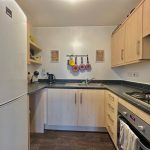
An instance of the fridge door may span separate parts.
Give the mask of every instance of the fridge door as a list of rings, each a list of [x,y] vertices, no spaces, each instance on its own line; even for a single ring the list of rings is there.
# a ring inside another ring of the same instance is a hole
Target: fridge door
[[[0,105],[2,105],[9,101],[10,101],[27,93],[27,65],[26,61],[27,43],[27,22],[26,17],[20,8],[15,1],[16,0],[0,0]]]
[[[28,104],[27,95],[24,96],[7,104],[2,106],[0,106],[0,150],[28,150],[28,132],[29,134],[28,126],[28,113],[29,115]]]

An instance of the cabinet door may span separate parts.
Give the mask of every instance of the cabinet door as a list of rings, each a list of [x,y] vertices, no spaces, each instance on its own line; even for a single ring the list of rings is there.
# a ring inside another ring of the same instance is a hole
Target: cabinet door
[[[131,63],[138,60],[142,58],[142,6],[141,6],[134,12],[133,13],[129,18],[126,23],[126,31],[125,50],[126,48],[125,55],[125,59],[126,63]]]
[[[104,127],[104,91],[102,90],[81,90],[79,94],[79,107],[78,122],[78,126],[82,126],[97,127]]]
[[[125,25],[124,25],[119,28],[121,29],[117,29],[119,30],[115,32],[112,36],[112,66],[118,66],[123,64],[124,62],[125,45]]]
[[[117,65],[117,48],[116,50],[117,44],[117,35],[115,32],[112,36],[111,41],[111,61],[112,67]]]
[[[146,36],[150,34],[150,0],[145,0],[143,7],[143,36]]]
[[[48,125],[65,126],[73,126],[77,125],[77,109],[78,111],[77,102],[77,94],[76,90],[68,89],[48,89],[48,97],[47,114],[47,123]]]
[[[117,96],[113,94],[108,91],[106,91],[105,96],[105,125],[115,145],[117,145],[117,114],[118,108],[117,110],[118,104],[118,98]]]

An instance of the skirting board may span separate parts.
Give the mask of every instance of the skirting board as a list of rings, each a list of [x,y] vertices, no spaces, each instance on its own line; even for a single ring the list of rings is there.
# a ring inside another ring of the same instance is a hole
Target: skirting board
[[[62,130],[69,131],[81,131],[96,132],[103,132],[103,133],[107,132],[107,129],[104,127],[94,127],[80,126],[64,126],[50,125],[45,125],[45,129],[48,130],[59,130],[64,131]]]

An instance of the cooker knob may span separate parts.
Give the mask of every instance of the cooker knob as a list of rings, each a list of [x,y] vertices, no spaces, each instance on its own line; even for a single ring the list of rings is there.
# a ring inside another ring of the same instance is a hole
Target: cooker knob
[[[127,116],[128,113],[127,112],[123,112],[123,115]]]
[[[139,124],[138,129],[142,132],[144,132],[145,127],[144,126],[140,126]]]

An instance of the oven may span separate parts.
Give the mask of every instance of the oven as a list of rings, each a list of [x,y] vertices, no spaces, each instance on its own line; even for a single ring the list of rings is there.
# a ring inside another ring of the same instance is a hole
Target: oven
[[[124,150],[125,145],[133,144],[134,146],[134,150],[150,150],[150,125],[145,122],[140,118],[137,116],[132,112],[122,105],[120,104],[118,104],[118,121],[117,138],[117,143],[119,150]],[[132,134],[136,135],[136,140],[135,140],[131,141],[131,140],[127,134],[129,134],[130,133],[134,133]],[[122,130],[122,124],[124,125],[124,129],[126,126],[127,130]],[[124,131],[125,133],[122,132]],[[124,138],[127,137],[129,138]],[[128,149],[131,150],[133,149]],[[127,131],[129,132],[126,132]],[[136,141],[136,144],[135,142]]]

